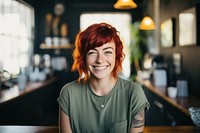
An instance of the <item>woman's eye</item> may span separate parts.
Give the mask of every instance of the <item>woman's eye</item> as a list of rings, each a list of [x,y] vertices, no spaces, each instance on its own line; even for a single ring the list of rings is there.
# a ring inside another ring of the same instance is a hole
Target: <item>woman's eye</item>
[[[94,51],[90,51],[89,50],[88,55],[95,55],[97,53]]]
[[[105,54],[109,55],[107,54],[112,54],[112,51],[105,51]]]

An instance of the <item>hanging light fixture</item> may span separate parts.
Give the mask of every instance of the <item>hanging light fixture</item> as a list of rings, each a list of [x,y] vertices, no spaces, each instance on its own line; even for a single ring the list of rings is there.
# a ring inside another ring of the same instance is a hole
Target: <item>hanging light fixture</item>
[[[156,27],[154,22],[149,16],[145,16],[142,20],[139,28],[142,30],[154,30]]]
[[[114,4],[114,8],[119,9],[130,9],[137,8],[137,4],[132,0],[119,0]]]

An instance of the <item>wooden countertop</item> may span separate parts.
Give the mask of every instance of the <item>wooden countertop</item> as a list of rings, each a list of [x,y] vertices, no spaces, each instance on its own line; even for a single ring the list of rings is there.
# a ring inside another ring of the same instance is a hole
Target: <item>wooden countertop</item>
[[[166,101],[184,113],[189,116],[190,116],[188,109],[190,107],[200,107],[200,98],[196,96],[190,95],[187,97],[178,97],[172,98],[168,96],[167,92],[167,88],[165,87],[155,87],[150,80],[144,80],[137,78],[137,82],[138,82],[143,85],[148,89]]]
[[[190,126],[147,126],[146,128],[145,126],[144,133],[200,133],[200,127]]]
[[[2,90],[0,90],[0,105],[11,101],[24,95],[28,94],[41,88],[56,81],[57,79],[58,78],[55,77],[51,78],[47,80],[40,82],[28,82],[26,85],[25,89],[21,90],[20,91],[17,85],[15,85],[11,88]]]
[[[0,126],[0,133],[59,133],[59,131],[57,126]],[[146,126],[144,130],[144,133],[200,133],[200,127],[190,126],[174,126],[176,127],[170,126]]]

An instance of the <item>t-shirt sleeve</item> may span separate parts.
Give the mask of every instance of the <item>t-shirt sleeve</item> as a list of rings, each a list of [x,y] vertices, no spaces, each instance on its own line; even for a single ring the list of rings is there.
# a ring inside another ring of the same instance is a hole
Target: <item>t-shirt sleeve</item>
[[[136,115],[138,115],[136,114],[142,110],[146,111],[145,112],[149,109],[150,105],[147,99],[142,87],[141,86],[141,85],[135,83],[134,85],[134,89],[132,90],[134,90],[131,96],[131,114],[132,118]]]
[[[70,101],[69,98],[70,100],[69,93],[67,87],[68,86],[65,86],[61,89],[60,94],[60,95],[57,100],[59,105],[64,112],[69,116],[69,105]]]

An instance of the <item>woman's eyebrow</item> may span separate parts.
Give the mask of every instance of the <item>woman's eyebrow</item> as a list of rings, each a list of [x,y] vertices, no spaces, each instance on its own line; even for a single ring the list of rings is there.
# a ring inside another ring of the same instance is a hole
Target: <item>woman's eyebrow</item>
[[[107,47],[102,50],[105,50],[110,49],[114,50],[114,48],[112,47]]]
[[[112,47],[106,47],[102,49],[105,50],[110,49],[114,50],[114,48]],[[93,50],[97,51],[97,49],[95,48],[89,50]]]

